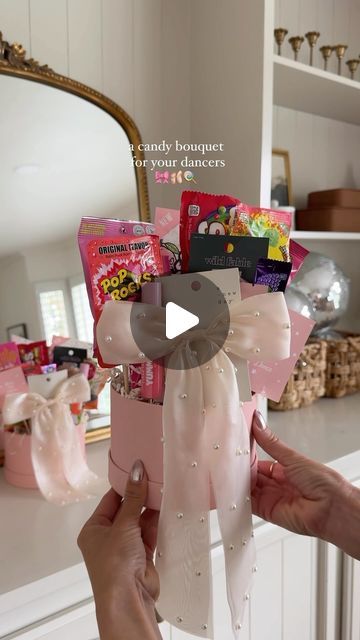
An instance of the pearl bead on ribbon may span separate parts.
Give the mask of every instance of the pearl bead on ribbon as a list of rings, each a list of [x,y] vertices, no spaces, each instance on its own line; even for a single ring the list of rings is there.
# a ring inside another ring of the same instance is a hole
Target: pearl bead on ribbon
[[[144,338],[151,338],[156,358],[166,357],[167,370],[163,412],[164,461],[164,486],[159,523],[156,565],[160,575],[160,597],[157,608],[161,616],[173,625],[189,633],[206,638],[213,638],[210,523],[209,516],[211,490],[214,495],[224,548],[228,600],[231,612],[234,637],[238,639],[255,568],[255,548],[253,539],[250,491],[250,450],[249,433],[241,406],[235,363],[259,360],[280,360],[290,356],[290,326],[288,310],[282,292],[254,296],[230,305],[230,327],[226,341],[208,363],[202,365],[202,351],[209,343],[216,344],[216,327],[222,320],[222,314],[206,329],[191,330],[172,340],[165,340],[165,309],[139,303],[109,301],[105,305],[97,327],[97,342],[103,361],[108,364],[135,363],[145,358],[133,338],[130,321],[139,323],[136,333],[143,332]]]

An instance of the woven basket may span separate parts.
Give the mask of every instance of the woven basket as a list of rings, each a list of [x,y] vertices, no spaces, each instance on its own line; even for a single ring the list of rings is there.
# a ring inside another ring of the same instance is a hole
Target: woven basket
[[[325,395],[325,383],[327,343],[322,340],[311,340],[305,346],[296,364],[293,372],[284,390],[279,402],[269,401],[269,408],[273,410],[284,411],[298,408],[310,405],[319,398]]]
[[[327,346],[326,392],[325,395],[329,397],[341,397],[346,395],[355,393],[360,390],[360,335],[348,333],[342,333],[343,337],[336,340],[327,340]]]

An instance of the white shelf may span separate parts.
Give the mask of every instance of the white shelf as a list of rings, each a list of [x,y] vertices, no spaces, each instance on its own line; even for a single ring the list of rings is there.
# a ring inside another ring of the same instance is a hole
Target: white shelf
[[[274,54],[274,95],[273,100],[275,105],[313,114],[353,124],[360,125],[360,82],[301,63]],[[348,72],[344,64],[344,73]]]
[[[345,241],[360,241],[360,232],[342,232],[320,231],[306,231],[296,230],[291,232],[291,238],[295,240],[300,239],[306,240],[325,241],[336,241],[340,240]]]

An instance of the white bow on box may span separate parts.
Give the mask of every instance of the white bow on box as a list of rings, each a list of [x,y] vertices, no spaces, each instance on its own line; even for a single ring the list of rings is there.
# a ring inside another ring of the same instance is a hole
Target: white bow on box
[[[198,365],[200,350],[218,341],[216,328],[223,318],[221,313],[206,330],[189,331],[172,340],[164,340],[165,309],[144,304],[108,301],[105,305],[97,327],[97,343],[104,362],[108,364],[144,362],[145,357],[134,340],[130,324],[137,323],[137,333],[153,338],[152,354],[156,357],[168,356],[163,414],[164,458],[164,488],[159,523],[156,564],[160,575],[161,592],[157,608],[162,617],[180,629],[199,636],[211,638],[213,633],[209,510],[210,506],[210,480],[213,489],[224,548],[228,598],[235,638],[241,629],[245,604],[248,599],[255,559],[255,551],[252,535],[252,516],[250,494],[250,450],[249,433],[242,411],[234,364],[240,358],[247,361],[278,360],[289,357],[290,343],[290,319],[282,292],[254,296],[230,305],[230,327],[226,342],[208,363]],[[196,340],[196,353],[191,349]]]
[[[81,373],[67,379],[58,385],[55,397],[47,399],[36,393],[18,393],[6,395],[3,410],[4,423],[8,425],[15,424],[24,420],[31,419],[31,451],[32,463],[38,486],[45,498],[52,503],[63,505],[82,500],[102,493],[105,485],[88,467],[83,454],[78,431],[73,422],[69,406],[70,403],[87,402],[90,398],[90,389],[88,381]]]

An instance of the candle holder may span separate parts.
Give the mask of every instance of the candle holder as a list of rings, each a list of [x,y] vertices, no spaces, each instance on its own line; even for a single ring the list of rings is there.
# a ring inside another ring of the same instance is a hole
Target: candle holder
[[[348,47],[347,45],[338,44],[333,47],[334,50],[338,59],[338,75],[341,75],[342,69],[342,60]]]
[[[320,33],[316,31],[310,31],[305,34],[305,36],[307,40],[310,47],[310,57],[309,62],[310,66],[313,66],[313,52],[319,37],[320,37]]]
[[[288,30],[283,28],[278,28],[274,29],[274,35],[278,50],[277,52],[280,57],[281,55],[281,48],[287,34],[288,34]]]
[[[327,71],[328,69],[328,61],[333,51],[333,47],[330,45],[325,45],[320,48],[320,51],[324,60],[324,70]]]
[[[304,37],[300,36],[294,36],[288,39],[294,53],[294,60],[297,61],[298,59],[298,54],[300,50],[301,46],[304,41]]]
[[[352,59],[345,62],[348,67],[350,72],[350,75],[351,79],[354,79],[355,74],[357,70],[358,66],[360,62],[360,59]]]

